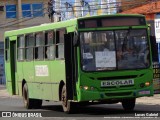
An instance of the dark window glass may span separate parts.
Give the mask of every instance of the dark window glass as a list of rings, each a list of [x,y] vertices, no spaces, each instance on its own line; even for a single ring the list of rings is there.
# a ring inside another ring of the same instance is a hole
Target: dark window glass
[[[36,35],[36,42],[35,55],[35,59],[42,60],[43,60],[44,56],[44,37],[42,32],[38,33]]]
[[[65,29],[60,29],[62,30],[58,30],[56,33],[56,58],[60,59],[64,59],[64,39]]]
[[[144,69],[150,66],[150,58],[148,42],[146,29],[134,29],[130,30],[125,30],[105,31],[81,32],[80,34],[81,48],[81,57],[82,69],[86,71],[93,71],[114,70],[118,70],[139,69]]]
[[[17,50],[18,53],[17,54],[18,60],[24,60],[25,58],[25,41],[24,36],[19,36],[18,39],[18,52]]]
[[[53,31],[50,31],[46,33],[45,36],[45,58],[48,59],[54,59],[55,57],[55,35]]]
[[[5,60],[8,61],[9,59],[9,38],[6,38],[5,41]]]
[[[33,55],[34,51],[33,51],[35,43],[35,39],[34,34],[29,34],[31,35],[27,35],[26,38],[26,60],[33,60]]]

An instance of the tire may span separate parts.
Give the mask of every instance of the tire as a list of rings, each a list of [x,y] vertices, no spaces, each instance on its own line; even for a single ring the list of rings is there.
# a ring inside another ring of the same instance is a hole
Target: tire
[[[32,99],[33,103],[33,108],[38,109],[40,109],[42,105],[42,100],[38,99]]]
[[[29,98],[28,88],[26,82],[25,85],[23,87],[23,98],[24,106],[26,109],[30,109],[34,107],[33,106],[34,100]]]
[[[122,105],[124,110],[129,111],[133,111],[135,106],[136,100],[137,99],[133,98],[131,99],[127,99],[122,101]]]
[[[70,113],[71,113],[76,112],[74,111],[75,109],[74,103],[67,100],[67,95],[66,86],[64,85],[61,92],[61,98],[63,110],[64,112],[69,114]]]

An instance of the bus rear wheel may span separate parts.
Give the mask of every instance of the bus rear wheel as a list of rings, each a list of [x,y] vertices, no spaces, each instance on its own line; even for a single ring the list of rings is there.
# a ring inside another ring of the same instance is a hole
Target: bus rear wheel
[[[61,98],[63,110],[65,113],[73,113],[74,109],[74,107],[73,103],[67,100],[67,95],[66,86],[64,85],[61,92]]]
[[[33,99],[30,99],[29,96],[27,84],[26,83],[23,87],[23,99],[24,105],[26,109],[30,109],[33,108],[33,101],[34,103]]]
[[[135,105],[136,101],[136,99],[134,98],[130,99],[126,99],[122,101],[122,105],[124,109],[125,110],[130,111],[134,110]]]
[[[33,103],[33,108],[39,109],[40,107],[41,109],[42,104],[42,100],[38,99],[32,99]]]

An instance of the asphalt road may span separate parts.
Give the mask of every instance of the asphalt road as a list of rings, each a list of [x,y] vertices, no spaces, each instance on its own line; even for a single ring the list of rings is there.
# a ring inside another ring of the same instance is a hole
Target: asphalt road
[[[74,114],[67,114],[62,111],[61,103],[59,102],[49,102],[43,101],[43,105],[41,109],[34,109],[26,110],[23,106],[23,102],[21,97],[1,97],[0,100],[0,110],[1,112],[8,111],[15,111],[19,113],[21,112],[24,113],[29,112],[42,113],[42,117],[45,116],[49,117],[44,119],[54,119],[52,118],[54,117],[56,119],[63,119],[74,120],[78,119],[81,120],[86,119],[88,120],[93,119],[97,120],[96,116],[97,118],[98,116],[98,120],[103,119],[111,118],[115,118],[134,117],[140,117],[135,115],[139,114],[142,114],[142,112],[146,114],[147,113],[153,113],[157,114],[158,113],[160,117],[160,105],[154,104],[149,105],[145,104],[136,104],[135,109],[134,111],[130,112],[124,111],[121,105],[122,104],[110,104],[94,105],[83,107],[79,107]],[[35,118],[32,119],[35,120]],[[156,116],[151,116],[154,117]]]
[[[49,101],[51,102],[43,101],[42,109],[34,109],[26,110],[23,105],[23,101],[21,97],[17,96],[11,96],[6,92],[5,87],[0,86],[0,116],[2,115],[2,112],[6,112],[6,111],[13,113],[27,114],[28,116],[28,113],[40,113],[42,116],[42,118],[24,118],[22,119],[29,120],[45,120],[49,119],[60,120],[86,120],[95,120],[114,119],[124,119],[124,117],[128,120],[128,118],[132,119],[140,119],[146,117],[150,119],[149,117],[155,118],[157,116],[147,116],[149,113],[149,115],[158,114],[159,117],[156,119],[160,119],[160,95],[155,95],[154,97],[150,97],[138,98],[137,101],[134,111],[130,112],[124,111],[121,104],[120,103],[116,104],[108,104],[94,105],[83,107],[81,107],[77,108],[74,114],[68,114],[64,113],[61,106],[61,102],[57,102]],[[10,120],[20,120],[23,118],[14,116],[14,118],[4,118],[0,117],[0,119],[1,120],[5,119]],[[146,115],[144,116],[138,116],[136,115]]]

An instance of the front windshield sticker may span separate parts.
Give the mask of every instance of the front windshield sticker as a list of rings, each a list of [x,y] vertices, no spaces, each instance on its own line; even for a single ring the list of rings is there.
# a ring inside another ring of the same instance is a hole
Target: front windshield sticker
[[[116,67],[116,56],[115,51],[105,51],[101,52],[95,52],[96,62],[96,68],[101,67],[99,68],[110,67]]]
[[[90,53],[83,53],[83,59],[93,59],[93,55]]]

